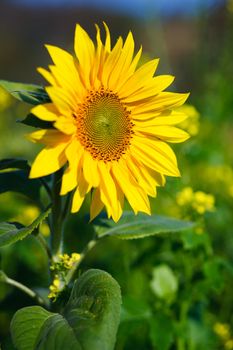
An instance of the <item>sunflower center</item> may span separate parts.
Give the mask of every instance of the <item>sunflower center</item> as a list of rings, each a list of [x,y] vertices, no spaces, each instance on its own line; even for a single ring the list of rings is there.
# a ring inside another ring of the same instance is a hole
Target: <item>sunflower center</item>
[[[109,91],[107,91],[102,88],[98,91],[91,91],[84,102],[75,118],[77,122],[77,137],[86,150],[88,150],[94,159],[102,160],[106,162],[120,159],[121,157],[126,151],[130,144],[130,140],[133,133],[133,124],[131,120],[130,111],[127,110],[120,101],[117,95]]]

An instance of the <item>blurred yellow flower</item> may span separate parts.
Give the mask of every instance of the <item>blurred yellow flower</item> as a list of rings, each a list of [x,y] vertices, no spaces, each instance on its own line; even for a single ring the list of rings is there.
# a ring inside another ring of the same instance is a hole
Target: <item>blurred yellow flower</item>
[[[26,226],[30,225],[40,214],[40,211],[38,207],[31,205],[30,206],[22,207],[20,214],[15,217],[14,220],[18,221],[22,224]],[[40,225],[40,233],[44,236],[46,237],[49,236],[50,232],[50,230],[48,225],[44,220]]]
[[[230,329],[228,324],[217,322],[216,324],[215,322],[214,329],[213,327],[215,333],[221,338],[226,339],[228,339],[230,336]]]
[[[233,348],[233,339],[230,339],[226,341],[224,345],[226,350],[232,350]]]
[[[12,101],[9,93],[7,93],[4,89],[0,87],[0,112],[4,111],[6,109],[11,105],[11,101]]]
[[[156,187],[165,184],[165,176],[180,176],[175,154],[167,142],[184,142],[189,136],[186,132],[174,126],[185,120],[187,116],[176,109],[186,101],[188,94],[163,91],[175,80],[173,76],[166,75],[154,76],[159,60],[154,59],[136,69],[142,52],[141,48],[134,57],[134,39],[130,31],[125,41],[120,37],[112,49],[109,28],[105,24],[106,38],[103,44],[99,29],[96,25],[96,47],[81,25],[76,26],[74,49],[76,54],[75,58],[67,52],[55,46],[46,45],[55,65],[49,66],[50,72],[42,68],[37,69],[51,85],[46,90],[52,102],[32,108],[32,112],[36,117],[53,123],[54,129],[36,131],[29,136],[32,141],[42,143],[47,146],[39,153],[32,166],[30,177],[35,178],[50,174],[69,162],[62,179],[61,196],[75,189],[71,212],[78,212],[87,193],[93,189],[90,213],[92,220],[105,206],[109,218],[118,221],[122,214],[125,196],[136,215],[139,211],[149,214],[151,213],[148,196],[156,197]]]
[[[180,124],[179,126],[183,129],[187,131],[191,136],[194,136],[198,134],[199,130],[199,121],[200,115],[194,106],[187,104],[182,105],[184,106],[179,107],[179,111],[184,113],[189,117],[181,123]]]
[[[197,213],[201,215],[205,213],[207,211],[211,211],[215,210],[215,199],[213,195],[204,193],[205,192],[200,191],[194,192],[192,188],[190,187],[185,187],[181,192],[177,193],[176,200],[178,205],[182,207],[183,206],[185,206],[191,209],[194,209]]]
[[[214,165],[205,166],[201,175],[206,179],[204,180],[209,182],[212,186],[214,186],[215,191],[220,191],[222,195],[223,194],[233,197],[233,171],[231,167],[225,164],[221,165]]]

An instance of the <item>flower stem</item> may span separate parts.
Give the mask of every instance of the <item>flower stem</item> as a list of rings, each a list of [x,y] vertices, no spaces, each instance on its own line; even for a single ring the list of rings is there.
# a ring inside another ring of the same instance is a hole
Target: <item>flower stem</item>
[[[44,300],[35,292],[26,286],[21,283],[6,276],[5,275],[4,282],[7,283],[9,285],[13,286],[19,289],[32,298],[40,305],[41,305],[45,306],[46,304]]]
[[[87,245],[83,251],[80,255],[80,258],[73,266],[69,271],[66,277],[66,284],[68,285],[71,281],[73,278],[75,274],[77,269],[86,256],[89,252],[91,250],[94,248],[98,241],[98,238],[92,239],[94,240],[89,241]]]
[[[63,223],[64,223],[62,219],[62,199],[60,195],[61,181],[62,176],[63,172],[62,168],[55,173],[54,174],[52,190],[52,194],[53,200],[51,218],[51,226],[50,224],[51,232],[51,247],[52,255],[55,256],[62,252],[63,229]]]
[[[53,258],[52,257],[52,254],[50,248],[47,243],[45,239],[44,238],[41,233],[37,233],[39,234],[35,235],[36,238],[43,248],[47,254],[49,259]]]

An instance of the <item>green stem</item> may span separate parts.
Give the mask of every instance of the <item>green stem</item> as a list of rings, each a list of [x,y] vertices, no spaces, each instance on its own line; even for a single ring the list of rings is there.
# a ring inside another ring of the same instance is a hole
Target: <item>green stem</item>
[[[50,248],[47,243],[45,239],[41,233],[37,233],[39,234],[35,235],[36,238],[43,248],[47,254],[49,259],[51,260],[52,256],[52,254]]]
[[[52,192],[53,202],[52,206],[51,221],[51,247],[52,255],[55,256],[62,252],[63,229],[62,210],[62,199],[60,195],[61,181],[62,176],[63,172],[63,169],[61,169],[54,173]]]
[[[19,289],[32,298],[39,304],[45,306],[46,304],[44,300],[35,292],[21,283],[6,276],[5,277],[4,282]]]
[[[89,241],[87,245],[83,251],[80,255],[80,258],[69,271],[66,277],[66,284],[68,285],[72,280],[77,270],[77,269],[86,256],[89,252],[91,250],[94,248],[98,241],[98,238],[92,239],[94,240]]]

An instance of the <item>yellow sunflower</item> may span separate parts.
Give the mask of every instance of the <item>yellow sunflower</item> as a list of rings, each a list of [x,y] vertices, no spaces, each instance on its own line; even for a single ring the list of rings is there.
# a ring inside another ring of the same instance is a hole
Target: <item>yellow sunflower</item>
[[[139,211],[150,214],[150,205],[148,196],[156,197],[156,187],[165,184],[164,175],[180,177],[175,154],[166,142],[182,142],[189,137],[187,133],[173,126],[185,120],[186,115],[174,109],[184,103],[189,94],[163,92],[173,81],[175,77],[168,75],[154,76],[159,60],[154,59],[137,68],[141,53],[141,48],[134,56],[134,39],[130,31],[125,41],[120,37],[112,48],[109,28],[104,24],[106,35],[105,42],[101,38],[100,29],[96,25],[96,46],[81,25],[76,25],[74,46],[75,56],[55,46],[46,45],[54,64],[49,66],[50,72],[42,68],[37,69],[51,85],[45,88],[52,102],[33,107],[32,112],[36,117],[53,123],[54,128],[36,131],[29,135],[32,141],[43,143],[46,147],[38,154],[31,168],[30,178],[40,177],[53,173],[65,165],[60,194],[64,195],[74,190],[71,212],[78,212],[87,193],[91,192],[91,202],[90,215],[93,220],[105,206],[109,218],[117,222],[122,214],[125,196],[136,215]]]

